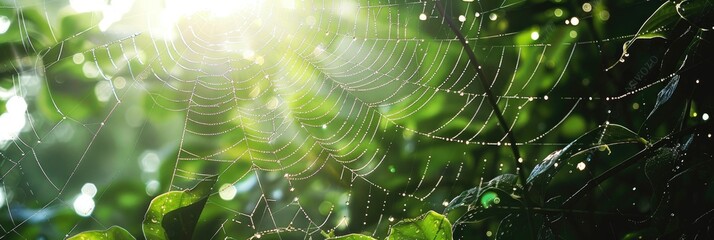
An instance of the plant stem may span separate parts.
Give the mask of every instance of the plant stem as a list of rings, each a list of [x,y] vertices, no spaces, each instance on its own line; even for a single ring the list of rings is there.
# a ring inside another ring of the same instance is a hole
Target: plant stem
[[[490,88],[491,83],[487,83],[486,76],[479,63],[474,52],[469,45],[465,37],[451,18],[447,15],[446,10],[440,0],[436,0],[435,3],[438,10],[444,21],[454,33],[466,52],[467,55],[470,61],[470,65],[476,70],[479,81],[484,90],[489,103],[492,107],[495,114],[510,143],[510,148],[513,154],[518,175],[521,182],[525,185],[527,179],[525,173],[525,169],[522,163],[515,136],[511,130],[498,106],[497,100]],[[531,212],[530,201],[525,190],[522,191],[530,228],[532,235],[535,239],[535,230],[530,212]]]
[[[711,125],[708,123],[688,128],[676,133],[674,133],[657,142],[651,146],[642,150],[634,155],[616,165],[590,180],[578,190],[563,203],[563,208],[568,208],[584,196],[584,194],[589,192],[594,188],[606,180],[623,170],[626,169],[634,164],[650,157],[659,149],[664,146],[678,140],[684,136],[695,132],[704,125]]]
[[[442,5],[440,0],[436,0],[436,5],[444,20],[454,33],[462,45],[470,61],[471,66],[475,69],[479,77],[479,81],[484,90],[489,103],[492,107],[495,114],[503,130],[506,134],[509,141],[511,150],[515,160],[515,164],[518,168],[518,175],[523,184],[526,184],[525,170],[524,166],[519,160],[521,157],[517,146],[517,142],[513,132],[509,130],[509,126],[500,110],[495,96],[490,88],[491,84],[486,82],[485,74],[481,68],[474,52],[469,46],[465,37],[453,21],[453,20],[446,16],[445,8]]]

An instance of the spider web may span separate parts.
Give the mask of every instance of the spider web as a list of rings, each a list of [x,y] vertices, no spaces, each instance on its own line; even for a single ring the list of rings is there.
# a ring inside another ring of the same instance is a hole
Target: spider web
[[[1,237],[21,237],[32,234],[23,230],[26,225],[39,224],[67,212],[75,213],[77,196],[85,193],[85,183],[96,184],[89,213],[104,214],[117,205],[110,190],[123,178],[140,178],[149,197],[168,190],[184,190],[212,174],[220,177],[197,230],[212,238],[269,236],[279,238],[319,236],[321,231],[360,232],[383,237],[391,223],[433,209],[439,209],[464,188],[453,185],[478,185],[499,173],[516,172],[506,136],[478,81],[487,81],[508,124],[523,150],[568,144],[558,133],[564,122],[580,120],[572,113],[592,110],[587,104],[628,100],[629,96],[668,79],[659,79],[620,95],[604,95],[590,89],[599,83],[587,83],[572,71],[604,71],[604,64],[584,65],[578,57],[609,45],[616,46],[634,35],[618,34],[601,40],[589,33],[585,21],[606,21],[609,16],[582,11],[564,14],[558,6],[543,11],[551,19],[536,28],[509,27],[508,16],[529,12],[523,1],[454,1],[446,4],[448,17],[454,20],[483,64],[484,77],[478,75],[460,42],[445,24],[433,1],[242,1],[227,14],[204,8],[187,14],[180,2],[76,1],[87,9],[80,20],[57,23],[61,17],[79,12],[66,1],[44,0],[40,1],[1,1],[12,32],[20,37],[2,71],[11,72],[2,93],[4,102],[25,103],[27,110],[13,116],[23,129],[2,139],[2,194],[5,207]],[[70,218],[70,225],[53,227],[50,234],[71,235],[89,227],[114,225],[91,216]],[[532,165],[544,156],[525,154],[524,161]],[[484,150],[496,153],[477,160],[471,153]],[[600,107],[601,124],[606,124],[610,110]],[[569,110],[538,113],[549,108]],[[136,224],[141,219],[117,220]],[[551,17],[556,7],[562,16]],[[571,17],[580,17],[578,26]]]

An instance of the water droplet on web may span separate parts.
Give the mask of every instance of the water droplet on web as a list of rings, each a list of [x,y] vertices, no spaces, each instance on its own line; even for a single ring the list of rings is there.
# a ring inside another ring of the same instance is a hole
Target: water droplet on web
[[[419,16],[419,19],[423,21],[426,20],[427,20],[427,15],[425,13],[421,13]]]
[[[575,17],[572,17],[570,20],[570,24],[574,26],[577,26],[579,23],[579,18]]]
[[[530,36],[533,41],[534,39],[534,41],[539,39],[540,35],[539,36],[539,32],[535,31],[533,31]]]
[[[498,15],[496,13],[493,13],[489,14],[489,19],[492,21],[494,21],[498,19]]]
[[[93,197],[95,196],[97,192],[97,188],[95,184],[91,183],[85,183],[81,189],[82,194],[87,195],[85,196]]]
[[[586,168],[586,164],[583,162],[581,162],[577,164],[577,169],[581,171],[582,171]]]

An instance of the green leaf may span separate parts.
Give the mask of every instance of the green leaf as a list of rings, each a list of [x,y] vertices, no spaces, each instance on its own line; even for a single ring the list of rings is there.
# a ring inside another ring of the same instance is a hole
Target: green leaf
[[[519,184],[517,175],[513,174],[503,174],[491,180],[481,187],[476,187],[463,192],[457,197],[452,200],[447,206],[446,211],[450,211],[456,208],[464,206],[468,206],[468,213],[463,216],[459,221],[470,222],[477,222],[488,218],[500,216],[504,217],[514,212],[519,212],[525,209],[525,206],[517,193],[524,188]]]
[[[681,2],[676,5],[676,11],[679,16],[691,24],[701,29],[710,30],[714,25],[714,1],[710,0],[686,0]]]
[[[550,154],[539,164],[532,170],[527,180],[529,191],[537,190],[542,190],[550,181],[561,167],[571,158],[578,155],[595,151],[605,151],[609,150],[609,145],[613,145],[631,143],[638,143],[647,144],[647,141],[638,136],[639,135],[623,126],[615,124],[606,124],[583,135],[569,144],[565,147]]]
[[[426,240],[441,240],[443,239],[448,240],[452,239],[451,224],[445,216],[430,210],[429,212],[422,215],[419,218],[403,220],[394,225],[390,230],[387,240],[393,240],[410,239],[417,240],[421,239]]]
[[[678,3],[674,1],[665,1],[645,22],[640,28],[634,38],[623,44],[623,52],[620,61],[623,61],[628,55],[628,49],[633,45],[636,40],[643,39],[662,38],[667,39],[666,33],[677,24],[680,20],[684,20],[689,24],[701,29],[710,30],[714,25],[714,3],[710,0],[685,0]],[[614,63],[609,69],[613,68],[617,63]]]
[[[665,32],[675,25],[680,19],[679,15],[677,14],[676,5],[671,1],[665,1],[645,22],[640,28],[633,38],[623,44],[623,52],[618,62],[624,61],[625,58],[629,55],[628,50],[635,42],[635,41],[640,39],[667,38]],[[609,70],[616,66],[617,62],[607,69]]]
[[[377,240],[374,238],[366,235],[358,234],[348,234],[348,235],[333,237],[327,239],[334,240]]]
[[[658,109],[660,107],[670,99],[675,92],[677,88],[679,81],[680,77],[679,75],[675,75],[669,82],[658,94],[657,100],[654,107],[650,113],[647,118],[649,119]]]
[[[127,240],[131,239],[131,240],[135,239],[128,231],[121,227],[117,226],[113,226],[105,230],[100,230],[86,231],[73,236],[67,239],[70,240],[105,240],[103,239],[110,240]]]
[[[479,206],[486,208],[490,207],[493,203],[498,204],[502,200],[497,193],[501,191],[505,195],[510,195],[511,198],[516,199],[521,198],[515,194],[517,190],[522,189],[522,186],[518,184],[518,177],[514,174],[503,174],[491,180],[481,187],[476,187],[463,192],[448,204],[446,210],[447,212],[459,207],[468,206],[470,210],[476,208]]]
[[[168,192],[158,196],[151,201],[149,208],[146,213],[142,228],[146,239],[191,239],[197,222],[214,184],[217,180],[216,175],[203,180],[190,190]]]

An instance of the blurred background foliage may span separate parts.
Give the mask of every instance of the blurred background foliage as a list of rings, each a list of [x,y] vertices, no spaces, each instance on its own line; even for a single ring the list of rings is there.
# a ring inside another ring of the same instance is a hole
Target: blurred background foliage
[[[328,13],[322,1],[299,1],[292,15],[264,19],[242,12],[217,25],[207,16],[172,21],[173,38],[164,36],[154,17],[165,4],[161,1],[135,2],[127,8],[117,7],[121,20],[108,27],[102,21],[109,13],[100,9],[78,10],[97,2],[109,6],[123,1],[0,1],[0,76],[0,111],[5,117],[1,138],[0,236],[10,238],[57,239],[88,230],[122,226],[139,239],[143,237],[141,226],[152,198],[164,192],[189,188],[206,175],[219,175],[196,229],[198,235],[220,237],[321,238],[320,231],[385,236],[391,223],[435,210],[442,213],[450,203],[470,206],[449,211],[455,238],[519,238],[524,226],[542,226],[535,230],[540,237],[570,239],[585,236],[611,239],[710,234],[713,203],[711,129],[707,122],[712,109],[711,57],[712,1],[672,1],[688,18],[673,15],[641,33],[648,20],[666,1],[619,0],[445,1],[446,16],[458,22],[481,64],[482,69],[515,136],[527,173],[575,140],[575,146],[592,146],[590,150],[570,149],[538,193],[519,189],[532,186],[519,181],[512,190],[496,187],[506,207],[509,193],[518,204],[526,192],[532,202],[476,220],[482,199],[460,202],[457,196],[494,178],[516,172],[515,160],[478,82],[480,78],[432,1],[354,1],[360,12]],[[577,202],[562,204],[579,189],[632,156],[640,158],[606,178]],[[632,131],[637,140],[603,144],[597,133],[606,134],[611,123]],[[212,49],[214,41],[233,41],[234,36],[247,36],[262,49],[253,50]],[[92,208],[83,213],[77,199],[89,192]],[[524,222],[524,205],[533,206],[531,224]],[[640,35],[653,38],[634,41],[623,56],[623,45]],[[19,116],[12,108],[26,107]],[[635,155],[643,149],[653,154]]]

